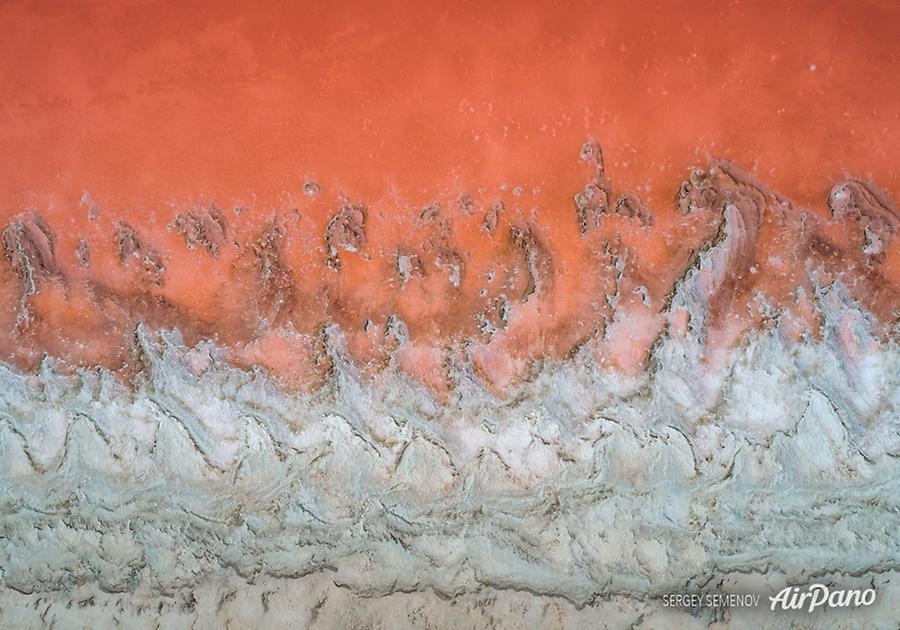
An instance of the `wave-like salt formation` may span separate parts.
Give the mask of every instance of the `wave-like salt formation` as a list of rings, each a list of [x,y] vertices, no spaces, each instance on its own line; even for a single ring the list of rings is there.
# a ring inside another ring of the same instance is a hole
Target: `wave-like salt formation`
[[[387,371],[374,381],[364,379],[342,352],[341,331],[328,330],[328,349],[336,367],[327,386],[313,395],[285,394],[263,374],[235,369],[212,342],[186,347],[177,332],[136,331],[143,369],[131,386],[104,369],[59,373],[48,358],[35,375],[4,368],[0,374],[0,449],[3,449],[3,584],[22,593],[66,591],[89,581],[106,593],[126,593],[143,586],[160,597],[191,599],[188,594],[233,573],[254,583],[325,573],[330,581],[365,599],[420,592],[421,598],[475,596],[486,588],[563,599],[567,616],[616,596],[630,601],[636,618],[653,608],[652,597],[687,589],[706,587],[730,575],[782,575],[791,584],[834,574],[868,577],[897,570],[900,561],[900,354],[895,343],[879,344],[839,284],[815,296],[827,316],[822,340],[798,344],[787,343],[778,327],[755,334],[730,357],[728,370],[713,374],[696,358],[695,340],[665,337],[655,347],[651,372],[631,379],[596,367],[588,351],[546,367],[510,399],[496,399],[470,370],[457,375],[456,397],[449,404],[437,404],[425,387]],[[865,357],[848,357],[841,346],[840,322],[853,311],[861,323],[853,332]]]

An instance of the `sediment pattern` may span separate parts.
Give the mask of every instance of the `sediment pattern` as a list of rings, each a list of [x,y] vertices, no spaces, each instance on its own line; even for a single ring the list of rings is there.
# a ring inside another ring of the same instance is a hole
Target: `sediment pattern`
[[[73,234],[69,251],[37,210],[15,216],[3,230],[5,308],[0,390],[2,584],[31,598],[46,593],[47,615],[65,591],[98,588],[83,597],[101,618],[109,606],[140,619],[140,605],[113,598],[131,592],[183,619],[212,614],[193,595],[228,601],[228,580],[260,585],[259,606],[276,590],[308,603],[351,597],[374,618],[415,625],[416,605],[456,622],[502,614],[502,606],[521,606],[521,622],[553,627],[604,618],[610,625],[676,623],[681,613],[658,608],[661,594],[738,583],[750,587],[812,580],[885,580],[886,590],[900,567],[900,375],[897,212],[875,187],[855,179],[837,183],[827,200],[828,216],[797,208],[731,164],[716,162],[691,173],[662,221],[634,193],[612,191],[598,143],[591,141],[580,152],[591,171],[586,189],[571,195],[570,220],[562,235],[515,206],[518,190],[479,209],[474,197],[425,206],[413,219],[407,240],[362,202],[343,201],[314,234],[300,211],[261,220],[251,229],[215,206],[183,211],[156,233],[117,220],[110,235]],[[179,274],[195,274],[194,262],[206,271],[186,290]],[[396,611],[377,612],[379,598],[402,603]],[[441,608],[448,597],[461,604],[455,612]]]

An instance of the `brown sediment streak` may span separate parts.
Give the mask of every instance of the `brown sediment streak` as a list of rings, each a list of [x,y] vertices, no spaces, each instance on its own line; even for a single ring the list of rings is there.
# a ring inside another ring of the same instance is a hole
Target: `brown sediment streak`
[[[55,237],[50,227],[40,215],[31,212],[22,215],[11,221],[2,230],[2,240],[4,257],[20,280],[24,295],[36,293],[39,282],[49,276],[55,276],[58,272],[54,249]]]
[[[251,268],[258,285],[258,298],[255,302],[259,309],[257,316],[261,327],[265,328],[283,326],[284,319],[293,308],[295,303],[294,287],[296,282],[283,260],[283,252],[284,228],[272,222],[265,228],[249,249],[248,254],[252,252],[253,262]]]
[[[329,223],[326,232],[325,239],[328,256],[326,264],[337,270],[340,266],[340,252],[344,251],[354,253],[359,252],[366,244],[366,232],[367,210],[365,206],[348,204],[342,207]]]
[[[533,295],[538,300],[546,291],[552,291],[554,275],[552,256],[540,242],[535,234],[536,230],[530,226],[521,228],[514,226],[510,226],[510,237],[512,241],[521,251],[527,280],[526,286],[519,300],[526,303]]]
[[[193,249],[201,246],[214,256],[218,255],[220,247],[224,244],[226,233],[226,223],[223,213],[215,206],[184,213],[178,215],[170,226],[185,239],[188,248]]]
[[[141,240],[134,229],[126,221],[119,221],[116,225],[114,239],[114,246],[118,254],[119,261],[123,267],[129,267],[133,265],[150,282],[154,284],[162,284],[163,280],[164,265],[160,256],[157,252],[145,245]]]

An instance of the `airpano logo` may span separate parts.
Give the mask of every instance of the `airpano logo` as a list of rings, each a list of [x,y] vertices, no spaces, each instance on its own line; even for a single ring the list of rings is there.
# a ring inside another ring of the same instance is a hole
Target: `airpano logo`
[[[816,583],[811,585],[803,592],[800,587],[786,587],[780,591],[773,597],[769,597],[771,611],[784,610],[782,611],[801,610],[811,613],[819,609],[830,608],[852,608],[869,606],[875,602],[877,592],[871,588],[863,590],[855,589],[831,589],[823,584]]]

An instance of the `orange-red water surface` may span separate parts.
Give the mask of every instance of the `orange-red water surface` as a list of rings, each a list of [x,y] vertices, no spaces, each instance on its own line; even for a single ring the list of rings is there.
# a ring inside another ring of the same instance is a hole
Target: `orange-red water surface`
[[[52,230],[52,263],[33,265],[33,291],[14,261],[0,269],[0,358],[28,367],[47,352],[77,364],[127,365],[135,323],[180,327],[189,342],[212,336],[242,365],[258,364],[302,382],[323,369],[317,349],[323,328],[338,323],[359,363],[376,366],[395,350],[401,367],[440,391],[450,342],[466,338],[476,369],[501,389],[537,356],[561,356],[608,325],[612,332],[597,343],[597,357],[625,370],[638,366],[662,323],[656,315],[696,250],[717,231],[715,216],[681,216],[674,201],[691,168],[721,157],[791,204],[786,221],[765,213],[746,268],[761,275],[729,294],[729,312],[741,313],[754,291],[767,290],[777,302],[800,285],[801,262],[764,256],[790,252],[806,210],[823,223],[807,241],[831,274],[849,273],[854,295],[885,321],[896,317],[900,267],[897,239],[886,241],[876,265],[860,254],[862,227],[832,221],[826,200],[834,184],[850,176],[870,183],[889,212],[900,191],[900,5],[892,2],[578,2],[369,3],[9,2],[1,5],[0,224],[33,225],[23,213],[34,211]],[[602,147],[606,178],[616,196],[627,191],[641,200],[652,226],[612,217],[595,234],[581,235],[572,197],[595,175],[578,153],[591,137]],[[625,256],[628,282],[639,290],[619,304],[633,314],[614,326],[605,301],[618,255]],[[212,248],[191,240],[175,217],[194,211],[198,224],[221,217],[222,235]],[[330,232],[333,218],[350,205],[365,209],[364,233]],[[486,320],[506,326],[493,335]],[[730,319],[723,331],[744,328]]]

